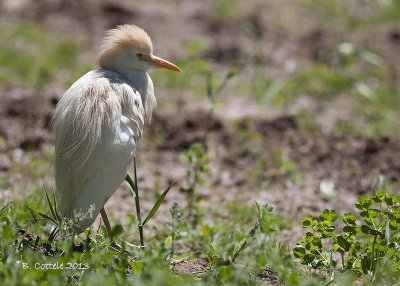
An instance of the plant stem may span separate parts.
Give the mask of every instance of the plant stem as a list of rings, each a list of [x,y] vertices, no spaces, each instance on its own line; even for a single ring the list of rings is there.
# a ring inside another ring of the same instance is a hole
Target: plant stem
[[[215,95],[213,91],[211,80],[213,75],[209,74],[208,73],[207,80],[207,94],[209,102],[209,109],[207,114],[206,123],[206,127],[203,139],[202,144],[204,150],[207,151],[208,147],[207,141],[208,141],[209,134],[212,128],[213,115],[214,111],[215,104]]]
[[[134,192],[135,194],[135,200],[136,208],[138,223],[138,227],[140,238],[140,243],[143,248],[144,244],[143,227],[142,223],[140,206],[140,202],[138,188],[137,174],[136,167],[136,157],[134,156],[134,177],[135,182],[133,182],[128,173],[126,179],[126,180]]]
[[[374,238],[372,248],[372,260],[370,266],[370,270],[372,273],[372,268],[374,260],[375,260],[375,245],[377,237],[377,235],[375,235]]]
[[[208,138],[212,128],[213,118],[215,106],[215,101],[216,97],[225,87],[231,78],[235,76],[244,69],[247,63],[247,59],[245,61],[236,65],[236,67],[232,68],[225,77],[222,82],[216,90],[213,89],[212,82],[212,75],[210,72],[207,76],[207,95],[209,102],[209,109],[207,114],[206,123],[206,127],[202,143],[203,149],[207,152],[208,148],[208,143],[207,145]]]
[[[135,193],[136,195],[135,200],[137,212],[138,221],[138,225],[140,237],[140,240],[141,246],[144,246],[143,227],[141,217],[140,202],[139,198],[138,185],[137,175],[136,166],[136,157],[134,157],[134,167],[135,185],[135,189],[136,189]]]

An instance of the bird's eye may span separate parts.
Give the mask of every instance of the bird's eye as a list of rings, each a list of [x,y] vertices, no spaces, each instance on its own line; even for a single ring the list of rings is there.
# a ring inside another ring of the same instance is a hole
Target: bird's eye
[[[143,54],[141,53],[137,53],[137,57],[141,59],[143,56]]]

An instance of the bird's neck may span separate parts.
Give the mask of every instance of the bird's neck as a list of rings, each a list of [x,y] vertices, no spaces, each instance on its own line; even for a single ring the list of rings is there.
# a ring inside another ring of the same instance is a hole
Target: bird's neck
[[[149,81],[149,77],[147,73],[143,71],[127,70],[128,71],[125,71],[117,72],[124,77],[130,82],[132,86],[142,94],[143,94],[147,93],[148,89]]]
[[[142,102],[145,112],[145,118],[147,122],[151,121],[152,112],[156,105],[156,98],[155,98],[153,82],[147,72],[143,71],[138,71],[130,69],[131,70],[117,70],[115,71],[125,78],[130,82],[131,86],[139,92],[141,96]]]
[[[121,52],[111,59],[102,67],[113,71],[119,74],[125,78],[130,82],[132,86],[142,94],[146,93],[148,85],[148,76],[146,71],[141,71],[133,69],[130,64],[130,60],[126,53]]]

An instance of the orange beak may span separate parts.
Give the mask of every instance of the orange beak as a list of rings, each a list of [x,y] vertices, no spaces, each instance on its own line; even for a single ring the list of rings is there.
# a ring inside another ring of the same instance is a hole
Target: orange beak
[[[177,66],[163,59],[153,55],[143,55],[143,56],[141,59],[149,62],[158,67],[167,69],[179,72],[182,72],[182,70]]]

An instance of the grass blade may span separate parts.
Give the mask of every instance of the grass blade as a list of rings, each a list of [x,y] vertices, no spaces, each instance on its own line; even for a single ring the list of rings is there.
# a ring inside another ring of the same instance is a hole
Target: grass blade
[[[7,207],[8,206],[13,202],[9,202],[5,205],[4,206],[0,211],[0,213],[4,211]]]
[[[140,238],[141,246],[145,246],[144,245],[143,226],[141,218],[140,202],[139,197],[138,185],[136,167],[136,157],[134,157],[134,168],[135,182],[133,182],[129,175],[130,174],[127,174],[126,179],[131,188],[131,194],[133,195],[132,191],[134,192],[135,196],[134,195],[137,214],[138,223],[138,227]]]
[[[57,220],[59,220],[61,222],[62,219],[61,218],[58,211],[57,206],[57,202],[54,191],[52,192],[53,196],[54,208],[56,216],[57,216]]]
[[[130,190],[132,197],[136,197],[136,193],[135,191],[136,187],[134,183],[129,174],[128,173],[125,179],[126,182],[127,180],[128,185],[130,188]]]
[[[36,224],[38,224],[38,221],[33,211],[31,209],[30,211],[33,217]]]
[[[188,258],[189,258],[195,254],[194,252],[191,252],[184,254],[177,257],[171,262],[173,263],[178,263]]]
[[[52,242],[53,241],[60,230],[58,227],[55,227],[50,234],[48,240],[48,242]]]
[[[142,225],[145,225],[154,215],[160,206],[164,199],[167,194],[171,188],[174,184],[175,183],[171,183],[168,187],[162,194],[158,199],[157,201],[151,210],[146,218],[143,222]]]
[[[40,239],[40,236],[36,236],[38,237],[36,238],[34,247],[36,250]]]
[[[231,262],[231,263],[235,263],[234,262],[241,252],[246,248],[248,244],[247,241],[243,241],[243,242],[240,247],[233,256]]]
[[[57,225],[57,222],[52,218],[36,210],[35,210],[27,205],[25,204],[24,206],[28,208],[30,211],[35,213],[42,217],[51,221],[55,224]]]
[[[54,219],[57,220],[57,217],[54,210],[48,194],[46,189],[44,190],[45,192],[46,198],[48,202],[51,213],[52,214]]]
[[[256,206],[258,210],[259,214],[261,214],[261,210],[259,205],[257,201],[255,201]]]

